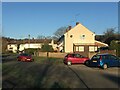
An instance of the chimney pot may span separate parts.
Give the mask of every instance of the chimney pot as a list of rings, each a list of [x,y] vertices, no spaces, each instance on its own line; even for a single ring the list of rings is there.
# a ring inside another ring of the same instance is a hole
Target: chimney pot
[[[70,26],[69,25],[68,30],[72,29],[72,26]]]

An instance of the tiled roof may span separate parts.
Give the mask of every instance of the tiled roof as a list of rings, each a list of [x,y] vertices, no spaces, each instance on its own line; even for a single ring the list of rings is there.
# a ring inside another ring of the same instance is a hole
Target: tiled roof
[[[52,39],[30,39],[30,43],[51,43]],[[7,43],[9,44],[18,44],[29,43],[29,39],[24,39],[22,40],[12,40]],[[58,41],[54,40],[54,44],[58,43],[56,42]]]
[[[99,41],[95,41],[95,45],[101,46],[102,47],[107,46],[109,45]]]

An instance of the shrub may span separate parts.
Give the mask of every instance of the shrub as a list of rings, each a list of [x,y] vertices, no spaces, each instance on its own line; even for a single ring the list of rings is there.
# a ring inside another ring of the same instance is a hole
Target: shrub
[[[47,44],[44,44],[43,46],[42,44],[41,51],[46,52],[53,52],[54,50],[52,46]]]
[[[37,49],[31,48],[27,49],[25,49],[25,53],[27,53],[33,55],[36,50],[37,52]]]

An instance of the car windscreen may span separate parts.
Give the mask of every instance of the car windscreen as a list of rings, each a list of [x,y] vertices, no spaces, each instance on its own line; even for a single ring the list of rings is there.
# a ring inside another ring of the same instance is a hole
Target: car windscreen
[[[94,55],[91,60],[99,60],[100,59],[100,55]]]

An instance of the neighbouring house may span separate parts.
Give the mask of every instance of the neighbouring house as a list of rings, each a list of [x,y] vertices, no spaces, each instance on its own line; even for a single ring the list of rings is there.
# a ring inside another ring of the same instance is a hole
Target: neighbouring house
[[[103,47],[107,47],[108,45],[99,41],[96,41],[95,38],[95,33],[94,33],[84,26],[78,22],[77,22],[75,27],[71,28],[73,27],[71,26],[70,25],[66,31],[66,33],[59,38],[58,43],[58,47],[59,51],[62,51],[66,53],[75,52],[93,52],[97,51],[98,48]]]
[[[15,42],[17,43],[13,42],[9,42],[7,46],[7,50],[10,51],[14,52],[15,53],[16,53],[18,48],[19,48],[19,51],[24,51],[25,49],[32,48],[39,48],[40,49],[44,43],[47,43],[52,46],[54,50],[57,50],[57,42],[55,40],[49,39],[33,39],[29,41],[28,39],[26,40],[22,40]],[[19,45],[19,46],[18,47],[18,45]]]
[[[12,43],[7,45],[7,50],[11,52],[16,53],[17,51],[17,44],[16,43]]]

